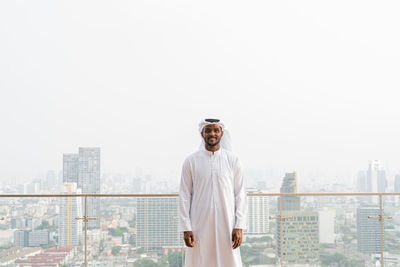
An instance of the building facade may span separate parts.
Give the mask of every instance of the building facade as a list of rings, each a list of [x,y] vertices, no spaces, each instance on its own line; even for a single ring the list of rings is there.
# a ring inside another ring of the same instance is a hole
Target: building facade
[[[277,229],[278,233],[277,244],[278,249],[277,254],[281,257],[281,261],[286,264],[319,264],[319,217],[318,212],[302,211],[282,211],[282,221],[277,223],[278,227]]]
[[[81,218],[83,216],[82,211],[82,202],[80,197],[65,197],[60,199],[60,210],[58,224],[59,222],[59,235],[58,246],[80,246],[82,239],[82,227],[83,225],[82,220],[76,220],[77,217]],[[76,183],[64,183],[64,193],[69,195],[74,194],[81,194],[81,189],[78,189]]]
[[[14,233],[14,246],[17,247],[27,247],[28,245],[29,231],[25,230],[16,230]]]
[[[100,194],[100,148],[96,147],[80,147],[78,154],[63,154],[63,183],[76,183],[78,189],[81,189],[82,194]],[[100,198],[89,197],[87,200],[87,216],[93,218],[98,218],[100,213]],[[90,220],[88,223],[88,228],[98,228],[100,225],[100,220]],[[82,212],[86,208],[82,205]]]
[[[367,174],[367,192],[377,193],[382,193],[386,192],[387,185],[386,174],[385,169],[384,171],[379,160],[373,160],[369,162],[369,164]]]
[[[31,247],[36,247],[49,244],[49,231],[47,230],[36,230],[34,231],[30,231],[28,234],[28,246]]]
[[[18,230],[14,232],[14,246],[17,247],[37,247],[50,244],[49,243],[49,231],[47,230],[37,230],[33,231],[29,230]]]
[[[63,183],[77,183],[78,185],[79,167],[79,155],[77,154],[63,154]]]
[[[399,175],[395,175],[394,184],[394,192],[400,193],[400,175],[398,174]]]
[[[286,211],[289,210],[300,210],[300,197],[296,196],[282,196],[284,197],[279,197],[278,202],[278,210]],[[286,173],[283,179],[282,185],[280,189],[280,193],[297,193],[297,174],[298,173],[295,172],[291,173]]]
[[[162,248],[165,247],[182,246],[182,235],[178,229],[178,198],[174,197],[156,197],[152,198],[137,198],[137,225],[136,247],[142,247],[147,252],[153,252],[162,254]]]
[[[380,223],[378,219],[374,218],[368,218],[369,216],[374,217],[378,217],[380,213],[379,207],[375,206],[368,206],[364,207],[357,208],[357,247],[359,252],[370,254],[376,253],[380,253],[381,246],[380,239]]]
[[[318,212],[319,214],[319,242],[322,244],[334,244],[335,240],[335,222],[336,214],[335,210],[331,209],[323,209]]]
[[[78,186],[82,191],[83,194],[100,194],[100,148],[79,148],[79,171]],[[100,214],[100,198],[89,197],[91,198],[87,198],[87,213],[88,217],[95,218],[99,218]],[[88,223],[88,228],[99,228],[100,224],[100,220],[90,220]]]
[[[264,234],[269,233],[269,198],[264,196],[252,196],[248,198],[248,228],[245,233],[252,234]],[[249,189],[247,193],[261,193],[256,189]]]
[[[278,208],[279,214],[277,222],[277,229],[276,233],[277,239],[277,256],[279,260],[285,264],[298,264],[302,265],[309,264],[319,264],[319,216],[318,212],[310,211],[301,211],[300,197],[294,196],[283,196],[278,199]],[[297,172],[285,174],[280,191],[282,193],[297,193]]]

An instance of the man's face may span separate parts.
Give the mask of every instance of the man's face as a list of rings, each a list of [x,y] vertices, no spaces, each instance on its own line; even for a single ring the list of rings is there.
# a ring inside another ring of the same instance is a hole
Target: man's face
[[[202,135],[206,144],[209,146],[214,146],[218,145],[220,141],[222,136],[223,136],[223,132],[220,126],[216,124],[209,124],[211,125],[207,125],[203,128]]]

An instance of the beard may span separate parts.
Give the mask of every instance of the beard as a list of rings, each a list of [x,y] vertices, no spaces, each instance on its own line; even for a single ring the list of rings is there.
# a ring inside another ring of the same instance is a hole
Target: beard
[[[216,140],[218,141],[212,144],[210,143],[206,140],[204,140],[206,144],[207,145],[211,147],[217,146],[220,142],[220,140]]]

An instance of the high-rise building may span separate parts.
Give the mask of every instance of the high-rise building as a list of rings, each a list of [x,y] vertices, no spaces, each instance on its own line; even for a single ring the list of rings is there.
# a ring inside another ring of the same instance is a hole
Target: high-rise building
[[[40,230],[30,231],[28,234],[28,246],[31,247],[36,247],[49,244],[49,231],[45,229],[46,230]]]
[[[329,209],[323,209],[318,212],[319,214],[319,239],[320,243],[331,244],[335,243],[335,232],[334,234],[335,226],[335,217],[336,215],[335,210]]]
[[[42,220],[40,218],[36,217],[29,217],[25,219],[25,227],[31,229],[31,230],[35,229],[40,225]]]
[[[65,197],[60,199],[60,210],[58,224],[59,222],[59,239],[58,246],[79,246],[81,242],[82,238],[82,220],[77,220],[76,217],[82,217],[82,202],[80,197]],[[69,195],[76,194],[81,194],[81,189],[78,189],[76,183],[64,183],[64,193]]]
[[[277,255],[281,258],[281,262],[288,264],[315,264],[319,263],[319,219],[318,212],[302,211],[282,211],[281,213],[283,220],[277,222]]]
[[[43,185],[43,188],[49,191],[55,187],[58,183],[57,180],[57,176],[55,171],[51,170],[49,171],[48,171],[46,175],[45,182]]]
[[[280,213],[280,220],[277,221],[277,255],[281,262],[288,264],[314,264],[319,262],[319,217],[318,212],[300,210],[300,197],[294,196],[282,196],[278,201],[278,210]],[[297,193],[297,176],[296,171],[292,173],[287,173],[283,179],[282,185],[280,191],[282,193]]]
[[[278,199],[278,210],[286,211],[289,210],[300,210],[300,197],[296,196],[283,196]],[[281,193],[297,193],[297,174],[298,173],[295,172],[291,173],[286,173],[283,179],[283,181],[280,190]]]
[[[380,239],[380,221],[376,218],[368,218],[368,216],[374,217],[378,217],[380,213],[379,207],[375,206],[364,206],[366,207],[361,207],[357,209],[357,246],[359,252],[372,254],[373,253],[380,253],[381,246]]]
[[[269,232],[269,198],[264,196],[252,196],[248,198],[248,229],[245,231],[250,234],[264,234]],[[260,191],[256,189],[247,189],[248,193],[260,193]]]
[[[357,192],[367,192],[367,179],[365,171],[359,171],[357,177],[357,183],[356,188],[357,186]]]
[[[28,245],[28,241],[29,235],[28,237],[29,231],[25,230],[16,230],[14,233],[14,246],[17,247],[27,247]]]
[[[67,153],[69,154],[63,154],[63,183],[77,183],[78,185],[79,167],[79,155],[77,154],[73,154]]]
[[[78,189],[81,189],[82,194],[100,194],[100,148],[85,148],[79,147],[79,154],[64,154],[63,159],[63,179],[64,183],[76,183]],[[87,200],[87,213],[88,217],[92,217],[99,218],[100,201],[99,198],[89,197]],[[90,220],[88,223],[88,228],[98,228],[100,224],[99,220]]]
[[[369,162],[369,165],[367,173],[367,192],[380,193],[384,193],[386,190],[387,185],[385,169],[384,171],[382,168],[379,160],[373,160]]]
[[[23,230],[18,230],[14,232],[14,246],[17,247],[36,247],[49,244],[49,231],[47,230],[37,230],[33,231]]]
[[[144,248],[145,252],[151,252],[162,253],[162,247],[170,246],[182,246],[182,236],[178,229],[178,198],[174,197],[154,197],[150,198],[137,198],[137,216],[136,220],[137,232],[136,246]]]
[[[81,188],[83,194],[100,194],[100,148],[79,148],[79,169],[78,188]],[[100,199],[98,198],[91,197],[87,199],[87,216],[94,218],[98,218],[100,214]],[[100,220],[90,220],[88,223],[88,228],[98,228],[100,225]]]
[[[27,194],[39,194],[41,190],[40,186],[41,184],[40,180],[36,180],[36,179],[29,183],[24,184],[24,193]]]
[[[133,193],[137,193],[141,192],[142,183],[141,178],[133,178],[132,183],[132,191]]]
[[[394,187],[394,192],[400,193],[400,174],[396,175],[395,174]]]

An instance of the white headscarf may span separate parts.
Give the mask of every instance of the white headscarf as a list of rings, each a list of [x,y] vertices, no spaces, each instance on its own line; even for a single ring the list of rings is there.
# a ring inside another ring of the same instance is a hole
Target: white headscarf
[[[220,142],[220,146],[224,149],[230,151],[232,151],[232,146],[231,137],[229,132],[225,127],[224,123],[222,122],[218,119],[203,119],[199,124],[199,130],[201,134],[205,126],[215,124],[220,126],[223,132],[223,136],[221,138]],[[203,138],[201,140],[200,148],[201,150],[205,150],[205,142]]]

